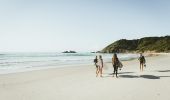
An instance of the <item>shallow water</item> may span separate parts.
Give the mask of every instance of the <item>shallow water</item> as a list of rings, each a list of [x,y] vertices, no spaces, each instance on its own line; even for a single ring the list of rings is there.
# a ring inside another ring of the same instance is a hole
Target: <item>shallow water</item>
[[[111,62],[111,59],[113,54],[106,54],[88,53],[56,53],[52,52],[50,53],[0,53],[0,74],[12,73],[20,71],[25,71],[39,69],[49,68],[54,67],[52,68],[63,67],[67,67],[75,65],[89,64],[93,64],[93,59],[94,59],[96,55],[102,55],[103,57],[104,62]],[[118,54],[118,56],[120,59],[121,60],[129,60],[137,58],[139,56],[136,54]]]

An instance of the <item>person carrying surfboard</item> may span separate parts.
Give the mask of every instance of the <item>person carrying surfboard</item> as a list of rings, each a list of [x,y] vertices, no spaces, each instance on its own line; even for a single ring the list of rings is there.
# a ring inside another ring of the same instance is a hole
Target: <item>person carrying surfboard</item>
[[[120,70],[123,66],[121,62],[119,60],[116,53],[115,52],[112,58],[112,62],[114,70],[113,77],[115,73],[116,74],[116,78],[118,78],[117,74],[118,76],[118,68],[120,68]]]
[[[100,77],[102,77],[103,67],[103,60],[101,55],[97,56],[99,57],[97,62],[96,65],[98,66],[98,70],[99,70],[96,76],[97,77],[100,72]]]
[[[140,71],[143,71],[143,67],[146,66],[146,62],[145,58],[142,53],[140,53],[140,57],[138,59],[140,63]]]
[[[98,76],[100,69],[99,71],[99,66],[97,65],[98,61],[97,55],[94,60],[94,63],[96,67],[96,77]]]

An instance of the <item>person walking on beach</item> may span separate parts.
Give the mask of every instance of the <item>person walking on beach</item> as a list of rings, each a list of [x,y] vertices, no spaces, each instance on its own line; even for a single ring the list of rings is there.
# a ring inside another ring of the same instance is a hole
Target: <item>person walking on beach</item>
[[[138,59],[140,63],[140,71],[143,71],[143,67],[147,65],[145,65],[146,61],[145,58],[142,53],[140,53],[140,57]]]
[[[96,68],[96,77],[98,76],[100,69],[99,71],[99,66],[97,64],[98,62],[97,55],[94,60],[94,61]]]
[[[117,79],[118,78],[117,73],[118,75],[118,68],[120,64],[119,65],[119,60],[116,53],[115,53],[112,58],[112,62],[114,70],[113,77],[115,73],[116,75]],[[121,66],[122,66],[122,65],[121,64]]]
[[[100,77],[102,77],[103,65],[103,60],[101,55],[100,54],[97,62],[98,70],[99,70],[96,76],[97,77],[100,72]]]

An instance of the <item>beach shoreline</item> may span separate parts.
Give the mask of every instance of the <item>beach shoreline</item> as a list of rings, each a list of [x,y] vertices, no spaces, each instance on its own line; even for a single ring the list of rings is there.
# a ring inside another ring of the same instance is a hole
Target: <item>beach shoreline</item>
[[[141,100],[146,99],[145,97],[150,100],[158,100],[162,99],[165,100],[169,100],[170,98],[169,94],[170,90],[169,81],[170,83],[170,67],[169,69],[170,62],[168,62],[170,59],[170,54],[161,54],[157,56],[146,57],[146,62],[147,66],[144,70],[144,72],[139,72],[139,63],[137,59],[128,61],[124,61],[122,62],[124,66],[119,72],[119,78],[115,78],[112,74],[113,70],[111,63],[106,63],[103,74],[103,78],[97,77],[96,79],[95,72],[95,65],[84,65],[75,67],[53,68],[42,70],[38,70],[25,72],[15,73],[0,75],[0,99],[5,100],[57,100],[55,99],[64,100],[94,100],[101,100],[106,99],[111,100],[115,99],[118,100],[122,100],[126,99],[128,100],[137,99]]]
[[[30,67],[21,67],[19,64],[19,66],[16,70],[14,65],[14,68],[12,65],[11,68],[7,69],[0,69],[0,75],[7,74],[11,74],[15,73],[13,74],[18,73],[27,72],[41,70],[53,69],[68,67],[76,67],[85,66],[89,66],[94,65],[93,60],[91,57],[91,62],[81,63],[77,64],[79,63],[72,64],[68,65],[70,64],[63,65],[65,64],[62,65],[48,66],[49,65],[45,66],[40,64],[40,66],[38,67],[28,66]],[[161,53],[145,53],[145,56],[147,57],[158,56],[163,54]],[[129,57],[131,58],[127,58],[121,59],[120,57],[120,59],[122,62],[134,60],[139,58],[135,57]],[[110,57],[108,62],[108,58],[105,58],[104,61],[105,64],[112,63],[111,61],[111,57]],[[103,55],[105,57],[107,55],[109,55],[105,53],[103,54],[96,54],[93,56],[98,55]],[[140,55],[137,53],[132,53],[132,55]],[[127,53],[123,54],[124,55],[129,55],[129,53],[125,54]],[[4,66],[3,68],[7,67],[8,66]],[[108,54],[111,55],[112,57],[112,54]]]
[[[51,68],[68,67],[79,66],[90,65],[94,64],[93,60],[96,55],[102,55],[105,62],[111,62],[111,59],[113,54],[98,54],[82,52],[69,54],[57,53],[53,52],[45,53],[29,53],[25,52],[27,53],[1,53],[0,58],[0,74],[6,74],[11,73],[24,72],[28,71],[46,69]],[[136,54],[125,54],[119,53],[119,58],[122,60],[130,60],[138,57],[138,55]]]

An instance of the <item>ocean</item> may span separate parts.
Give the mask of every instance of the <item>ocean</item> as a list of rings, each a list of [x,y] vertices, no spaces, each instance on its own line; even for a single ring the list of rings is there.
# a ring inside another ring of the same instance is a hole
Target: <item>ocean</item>
[[[104,62],[104,63],[109,62],[111,62],[111,57],[112,59],[113,54],[107,54],[89,53],[59,53],[51,52],[49,53],[0,53],[0,74],[14,73],[19,72],[29,71],[36,70],[52,68],[66,67],[82,65],[94,65],[93,60],[94,59],[96,55],[102,55]],[[139,56],[136,54],[118,54],[118,58],[123,61],[125,60],[129,60],[137,58]]]

